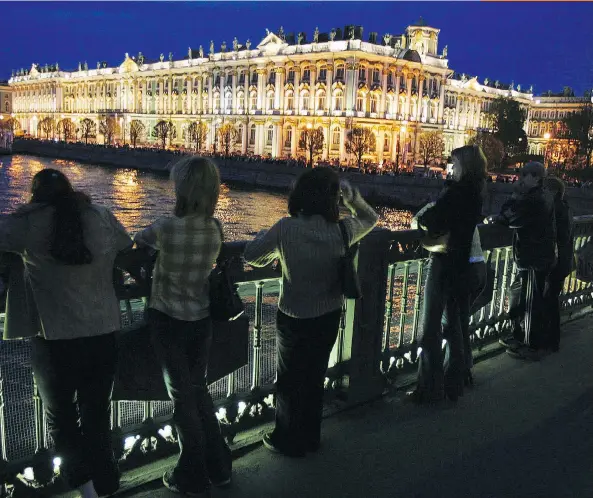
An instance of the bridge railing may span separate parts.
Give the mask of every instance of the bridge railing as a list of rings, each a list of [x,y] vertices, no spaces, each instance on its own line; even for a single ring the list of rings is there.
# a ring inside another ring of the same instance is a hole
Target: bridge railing
[[[361,245],[358,264],[363,294],[362,299],[345,303],[338,339],[331,356],[326,385],[329,398],[340,404],[355,404],[380,396],[396,379],[400,373],[415,367],[427,254],[421,248],[418,231],[391,231],[378,229],[366,237]],[[240,260],[245,243],[235,242],[228,245],[237,258],[234,273],[250,321],[249,358],[248,364],[210,386],[225,435],[231,440],[240,432],[273,419],[273,397],[276,363],[275,317],[281,282],[276,269],[251,269]],[[3,464],[1,469],[2,482],[15,485],[15,496],[31,496],[34,490],[57,486],[55,478],[61,460],[54,453],[47,429],[41,401],[35,389],[30,363],[30,344],[28,340],[1,342],[0,347],[0,448]],[[147,402],[130,400],[114,402],[112,419],[114,446],[124,469],[134,467],[177,451],[174,432],[170,424],[172,406],[170,402]],[[481,226],[480,231],[486,260],[494,271],[493,300],[472,316],[471,327],[475,349],[479,350],[508,330],[508,290],[515,270],[512,259],[511,230],[494,226]],[[562,297],[562,306],[566,316],[593,304],[593,285],[577,280],[573,274],[566,279]],[[127,289],[121,303],[123,327],[143,319],[145,299],[132,289]],[[575,219],[575,250],[590,242],[593,236],[593,215]]]

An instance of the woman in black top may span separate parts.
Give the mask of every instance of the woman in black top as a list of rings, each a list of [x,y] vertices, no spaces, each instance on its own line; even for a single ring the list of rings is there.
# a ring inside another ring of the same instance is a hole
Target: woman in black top
[[[463,288],[467,281],[472,238],[476,225],[482,218],[481,213],[485,189],[486,159],[480,148],[474,145],[461,147],[452,151],[453,165],[452,180],[448,181],[435,204],[419,218],[419,225],[430,238],[448,235],[445,252],[431,253],[424,295],[422,328],[419,345],[422,349],[419,358],[417,389],[408,393],[408,400],[419,404],[443,399],[445,393],[454,402],[463,391],[464,353],[462,331],[463,326],[468,326],[469,319],[467,290]],[[443,366],[441,319],[445,305],[449,306],[448,315],[451,320],[451,334],[449,338],[450,358],[445,372]]]

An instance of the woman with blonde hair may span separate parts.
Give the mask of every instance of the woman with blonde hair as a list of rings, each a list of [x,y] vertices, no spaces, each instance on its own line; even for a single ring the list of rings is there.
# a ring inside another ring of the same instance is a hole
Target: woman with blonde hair
[[[212,325],[209,313],[209,276],[221,249],[222,233],[220,223],[213,215],[219,197],[220,179],[216,165],[207,158],[193,156],[183,159],[174,165],[171,172],[176,198],[173,215],[161,218],[135,236],[138,246],[149,246],[158,251],[154,272],[148,314],[154,348],[161,365],[169,396],[174,405],[173,421],[177,431],[180,449],[179,459],[174,469],[166,472],[162,480],[167,488],[174,492],[205,498],[210,496],[210,485],[221,486],[231,483],[231,453],[222,436],[207,384],[206,377],[212,334]]]
[[[475,144],[452,150],[453,174],[434,205],[417,218],[419,227],[424,230],[430,241],[444,236],[445,241],[440,252],[431,252],[423,303],[423,318],[419,345],[422,349],[419,358],[417,389],[408,393],[408,400],[418,404],[442,400],[445,395],[454,402],[463,392],[465,368],[463,331],[469,326],[469,286],[471,246],[476,226],[482,218],[481,213],[486,184],[486,159],[481,149]],[[442,332],[441,322],[445,308],[447,310],[448,354],[447,369],[443,369]]]

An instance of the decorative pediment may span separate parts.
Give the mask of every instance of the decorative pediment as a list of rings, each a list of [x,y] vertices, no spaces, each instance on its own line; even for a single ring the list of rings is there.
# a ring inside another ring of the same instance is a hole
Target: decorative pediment
[[[272,32],[268,32],[267,36],[258,44],[257,48],[265,51],[272,52],[277,51],[284,46],[288,45],[278,36]]]
[[[477,77],[473,77],[467,81],[462,84],[462,87],[465,88],[471,89],[477,91],[481,91],[483,90],[483,86],[477,81]]]
[[[128,53],[126,53],[125,58],[121,65],[119,67],[119,72],[122,73],[128,73],[135,72],[139,70],[138,65],[134,60],[130,58]]]

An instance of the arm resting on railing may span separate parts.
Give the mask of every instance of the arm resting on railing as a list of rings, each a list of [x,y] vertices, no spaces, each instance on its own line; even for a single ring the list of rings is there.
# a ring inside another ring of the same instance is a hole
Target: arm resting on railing
[[[244,255],[246,262],[256,267],[264,267],[270,264],[280,256],[279,250],[280,242],[280,233],[282,220],[280,220],[268,230],[259,232],[253,241],[249,242],[245,248]]]

